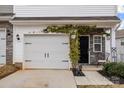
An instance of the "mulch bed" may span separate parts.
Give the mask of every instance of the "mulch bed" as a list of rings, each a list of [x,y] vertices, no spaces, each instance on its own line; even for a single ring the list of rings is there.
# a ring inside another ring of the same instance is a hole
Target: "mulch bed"
[[[83,72],[81,71],[83,70],[79,70],[74,68],[72,70],[74,76],[85,76]]]
[[[18,68],[13,65],[5,65],[1,67],[0,68],[0,79],[1,79],[19,70],[19,68]]]
[[[122,78],[115,76],[110,76],[105,73],[101,70],[98,71],[98,72],[109,80],[115,84],[124,84],[124,78]]]

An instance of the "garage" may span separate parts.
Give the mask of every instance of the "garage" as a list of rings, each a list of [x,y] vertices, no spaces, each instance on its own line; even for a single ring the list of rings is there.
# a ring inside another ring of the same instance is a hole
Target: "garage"
[[[0,29],[0,64],[5,64],[6,62],[6,36],[5,29]]]
[[[34,34],[32,35],[24,35],[24,68],[28,69],[32,68],[37,69],[37,68],[50,69],[69,69],[69,62],[70,64],[69,55],[69,37],[68,35],[58,34],[60,35],[56,34]]]

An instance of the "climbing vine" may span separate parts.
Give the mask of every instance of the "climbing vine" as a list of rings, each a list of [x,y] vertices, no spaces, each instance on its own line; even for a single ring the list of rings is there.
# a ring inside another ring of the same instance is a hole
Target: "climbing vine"
[[[48,26],[45,31],[55,33],[65,33],[70,35],[70,54],[69,54],[73,67],[77,65],[80,57],[80,49],[79,44],[80,46],[79,41],[79,37],[80,35],[89,34],[95,34],[95,33],[99,34],[97,33],[102,34],[106,32],[102,31],[97,31],[96,27],[95,26],[91,26],[79,25],[65,25],[59,26],[55,25],[57,26]],[[75,36],[73,39],[72,36]]]

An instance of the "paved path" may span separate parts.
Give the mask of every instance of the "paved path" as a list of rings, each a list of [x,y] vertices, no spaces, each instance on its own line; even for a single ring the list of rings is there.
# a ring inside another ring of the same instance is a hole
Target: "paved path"
[[[11,88],[11,87],[16,88],[34,88],[47,87],[54,88],[52,87],[59,88],[76,88],[76,83],[73,75],[71,71],[67,70],[23,70],[19,71],[15,72],[17,73],[12,74],[9,76],[0,80],[0,87]]]
[[[113,83],[104,77],[96,71],[84,71],[82,72],[86,75],[82,77],[83,76],[79,77],[75,77],[75,78],[77,85],[113,85]]]
[[[104,69],[103,68],[103,66],[91,65],[83,65],[82,67],[82,71],[96,71]]]

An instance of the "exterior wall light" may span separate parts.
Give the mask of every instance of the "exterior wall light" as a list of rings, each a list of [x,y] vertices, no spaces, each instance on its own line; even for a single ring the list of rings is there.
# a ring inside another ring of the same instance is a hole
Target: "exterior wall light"
[[[76,35],[71,35],[71,38],[74,39],[76,38]]]
[[[18,33],[16,36],[17,41],[18,40],[20,40],[20,37]]]
[[[76,38],[76,34],[77,30],[73,30],[72,34],[71,35],[71,39],[75,39]]]
[[[106,37],[106,34],[103,34],[103,37]]]
[[[11,36],[11,34],[10,30],[7,30],[7,35],[10,36]]]
[[[43,29],[43,30],[44,33],[48,33],[48,30],[47,29]]]

